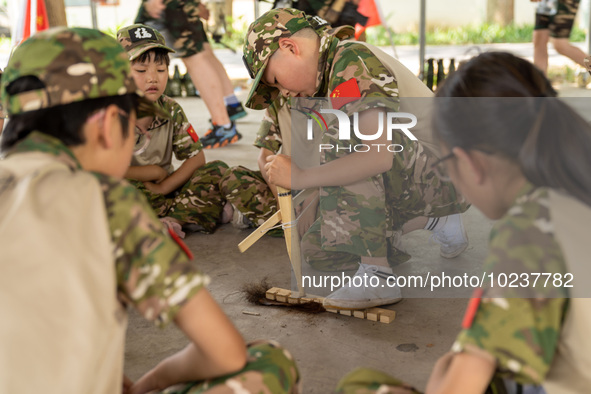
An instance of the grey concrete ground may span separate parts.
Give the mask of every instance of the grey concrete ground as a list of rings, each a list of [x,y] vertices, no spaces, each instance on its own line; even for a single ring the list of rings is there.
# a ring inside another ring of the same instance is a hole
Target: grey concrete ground
[[[445,294],[434,293],[432,298],[406,298],[398,304],[386,307],[397,312],[395,321],[391,325],[326,313],[315,315],[301,314],[288,309],[249,305],[238,292],[245,283],[254,283],[266,277],[273,286],[290,288],[290,264],[283,239],[264,237],[243,255],[238,251],[237,244],[250,233],[225,224],[213,235],[194,233],[187,236],[186,242],[194,253],[196,262],[202,270],[213,278],[209,290],[234,322],[247,341],[262,338],[277,340],[291,351],[299,365],[305,393],[329,393],[342,376],[355,367],[364,366],[378,368],[423,389],[435,360],[449,349],[459,329],[466,302],[466,298],[444,298]],[[432,275],[443,272],[449,275],[466,272],[478,274],[486,252],[486,244],[491,224],[477,209],[471,208],[464,216],[470,243],[468,250],[456,259],[446,260],[438,255],[438,245],[429,243],[429,232],[419,231],[403,236],[403,244],[414,258],[396,268],[398,274]],[[132,379],[136,379],[163,358],[182,348],[188,341],[173,325],[163,330],[157,329],[132,312],[129,325],[125,358],[125,371]],[[220,159],[231,165],[241,164],[255,169],[258,150],[252,146],[263,113],[259,111],[249,111],[249,116],[239,121],[239,129],[244,138],[236,144],[220,149],[206,151],[207,160]],[[198,133],[202,135],[207,126],[208,114],[201,99],[185,98],[179,100]],[[241,73],[238,64],[239,58],[226,52],[219,54],[231,72]],[[587,90],[564,86],[561,91],[564,96],[590,97]],[[588,100],[579,100],[574,103],[583,111],[591,106]],[[243,311],[256,312],[261,316],[245,315]],[[402,294],[408,297],[412,292],[408,289]],[[246,93],[244,89],[239,94],[243,99]]]

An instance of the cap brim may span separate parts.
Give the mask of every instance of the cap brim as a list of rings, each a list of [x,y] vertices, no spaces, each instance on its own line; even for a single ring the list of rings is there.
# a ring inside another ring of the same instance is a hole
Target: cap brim
[[[156,48],[160,48],[166,50],[171,53],[175,53],[176,51],[164,45],[156,43],[152,43],[154,44],[149,44],[144,46],[135,48],[131,50],[128,53],[130,62],[134,60],[144,53],[152,49]]]
[[[252,109],[265,109],[276,99],[279,94],[279,89],[271,87],[261,82],[262,77],[267,67],[268,59],[267,60],[255,77],[250,91],[247,99],[245,102],[245,106]]]

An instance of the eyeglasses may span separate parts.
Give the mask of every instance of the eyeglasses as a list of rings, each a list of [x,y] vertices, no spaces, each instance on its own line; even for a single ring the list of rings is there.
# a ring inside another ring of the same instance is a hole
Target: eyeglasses
[[[449,182],[451,179],[447,171],[446,165],[445,165],[444,161],[454,157],[456,155],[452,152],[450,152],[450,153],[441,158],[434,162],[431,166],[431,168],[436,174],[440,179],[440,180],[445,182]]]

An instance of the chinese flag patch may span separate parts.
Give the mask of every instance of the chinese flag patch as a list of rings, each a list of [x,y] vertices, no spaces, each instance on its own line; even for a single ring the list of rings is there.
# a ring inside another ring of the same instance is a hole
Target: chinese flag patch
[[[356,79],[352,78],[352,79],[342,83],[335,88],[330,94],[332,105],[334,109],[339,109],[346,104],[356,100],[361,97],[359,87]]]
[[[173,240],[174,240],[187,256],[190,260],[192,260],[194,256],[188,247],[171,228],[168,228],[168,231]]]
[[[194,142],[196,142],[200,139],[199,138],[192,125],[189,125],[189,127],[187,131],[188,134],[190,135]]]
[[[473,295],[468,304],[462,323],[462,328],[467,329],[471,328],[475,315],[479,307],[483,292],[483,289],[475,289]]]

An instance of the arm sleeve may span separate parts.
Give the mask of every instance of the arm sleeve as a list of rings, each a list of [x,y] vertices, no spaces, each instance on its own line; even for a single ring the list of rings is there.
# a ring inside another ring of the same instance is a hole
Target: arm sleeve
[[[184,303],[209,283],[209,277],[199,272],[195,265],[177,242],[173,240],[155,215],[142,194],[128,183],[97,174],[103,188],[109,227],[111,232],[114,247],[113,251],[116,267],[118,291],[124,301],[130,303],[147,319],[160,326],[165,325],[171,321]]]
[[[173,137],[172,141],[174,154],[177,160],[182,161],[186,160],[197,155],[203,148],[202,144],[198,138],[193,126],[189,122],[183,110],[180,105],[171,99],[167,98],[170,102],[166,105],[170,107],[171,118],[170,120],[173,125]]]
[[[281,132],[279,128],[278,113],[281,104],[276,99],[265,111],[263,119],[253,146],[260,148],[265,148],[276,154],[279,152],[282,142]]]
[[[493,357],[497,364],[497,375],[513,379],[522,384],[541,384],[549,370],[559,339],[564,318],[568,303],[564,289],[558,289],[548,284],[544,286],[545,279],[541,278],[534,287],[531,273],[566,273],[565,264],[559,246],[556,242],[545,219],[536,212],[541,205],[527,205],[512,207],[513,215],[508,219],[501,219],[493,228],[489,247],[490,251],[485,264],[485,273],[492,273],[496,279],[501,274],[507,275],[508,279],[518,277],[518,288],[499,287],[499,281],[486,283],[483,290],[483,297],[470,323],[460,333],[451,349],[457,352],[483,352]]]

